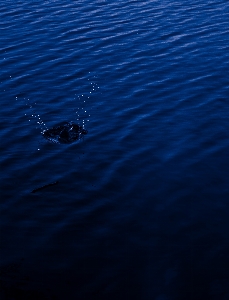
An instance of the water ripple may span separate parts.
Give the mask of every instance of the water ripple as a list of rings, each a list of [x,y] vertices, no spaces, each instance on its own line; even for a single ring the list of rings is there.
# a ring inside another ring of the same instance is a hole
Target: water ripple
[[[219,241],[208,239],[209,231],[220,237],[228,226],[227,210],[229,162],[228,157],[228,108],[229,82],[228,78],[229,56],[229,4],[225,1],[142,1],[63,1],[55,0],[25,2],[9,0],[0,2],[0,40],[1,148],[1,210],[3,216],[1,220],[4,230],[2,247],[4,264],[20,257],[26,257],[23,273],[33,274],[34,288],[56,291],[60,299],[71,298],[77,288],[79,298],[92,299],[96,293],[100,299],[178,299],[210,297],[215,300],[228,294],[212,296],[207,287],[217,285],[218,279],[214,276],[222,271],[212,269],[212,281],[205,272],[191,272],[187,257],[191,257],[192,265],[198,269],[202,266],[198,259],[203,258],[213,267],[212,260],[218,261],[214,253],[218,254],[217,245],[227,253],[223,238]],[[89,130],[84,140],[68,145],[52,145],[42,138],[42,130],[65,121],[78,122]],[[30,191],[56,181],[60,183],[34,194]],[[207,284],[199,284],[197,273],[206,279]],[[202,290],[194,295],[193,286],[201,286]],[[190,272],[192,288],[185,281]],[[69,274],[74,274],[77,283],[73,285]],[[203,250],[205,243],[210,250]],[[219,284],[225,292],[224,283]],[[49,278],[54,278],[52,287]],[[129,269],[138,271],[130,274]],[[32,273],[30,265],[35,266]],[[16,254],[14,245],[18,245]],[[42,277],[42,289],[39,283]]]

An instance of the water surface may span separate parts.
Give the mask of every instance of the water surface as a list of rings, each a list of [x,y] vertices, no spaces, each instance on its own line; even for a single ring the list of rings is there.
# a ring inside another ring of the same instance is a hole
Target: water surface
[[[228,299],[229,261],[228,257],[229,167],[228,105],[229,89],[229,4],[225,1],[153,1],[53,1],[8,1],[0,3],[0,77],[1,117],[0,121],[1,157],[1,241],[0,270],[2,299],[108,299],[203,300]],[[51,143],[43,138],[42,131],[61,122],[75,122],[89,131],[83,139],[70,144]],[[30,192],[46,185],[34,194]]]

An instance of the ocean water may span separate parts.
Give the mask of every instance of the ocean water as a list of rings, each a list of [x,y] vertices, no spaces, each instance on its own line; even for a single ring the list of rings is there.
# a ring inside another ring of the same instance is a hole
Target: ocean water
[[[229,217],[229,2],[224,0],[150,1],[66,0],[32,1],[7,0],[0,3],[0,94],[1,103],[0,134],[1,147],[0,208],[0,290],[2,299],[74,299],[209,300],[229,300],[229,242],[228,237]],[[70,144],[52,143],[43,138],[42,132],[62,122],[73,122],[87,129],[88,133],[81,139]]]

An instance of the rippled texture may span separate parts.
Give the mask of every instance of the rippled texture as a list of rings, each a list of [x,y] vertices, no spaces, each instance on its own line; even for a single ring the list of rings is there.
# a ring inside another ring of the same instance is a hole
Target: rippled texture
[[[76,299],[209,300],[228,299],[229,260],[228,256],[229,166],[228,105],[229,91],[229,5],[227,1],[109,1],[25,1],[9,0],[0,2],[0,36],[1,158],[1,223],[0,268],[1,298],[6,299]],[[83,139],[71,144],[52,144],[43,139],[41,131],[65,121],[77,123],[89,131]]]

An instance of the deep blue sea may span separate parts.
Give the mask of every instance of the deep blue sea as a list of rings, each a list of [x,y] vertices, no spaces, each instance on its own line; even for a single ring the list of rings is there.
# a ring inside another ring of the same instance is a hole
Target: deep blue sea
[[[2,300],[94,300],[229,300],[229,63],[229,2],[225,0],[150,0],[146,1],[122,0],[113,1],[103,0],[53,0],[39,1],[5,0],[0,2],[0,165],[0,295]],[[43,132],[63,122],[72,122],[87,130],[87,134],[71,143],[54,143],[44,138]]]

